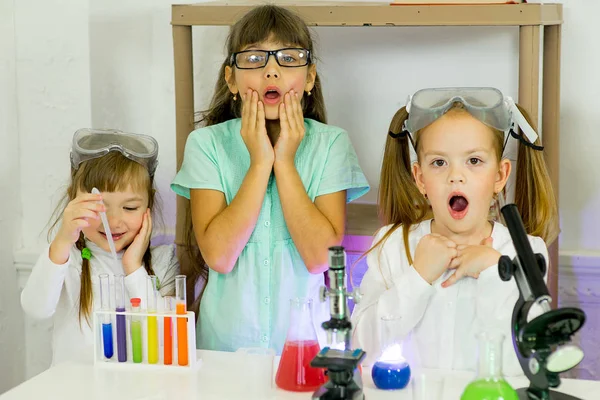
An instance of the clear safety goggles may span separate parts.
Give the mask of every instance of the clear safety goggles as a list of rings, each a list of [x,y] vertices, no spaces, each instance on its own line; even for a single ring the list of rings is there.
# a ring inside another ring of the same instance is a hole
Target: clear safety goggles
[[[527,145],[531,145],[537,140],[538,136],[510,97],[505,97],[500,90],[493,88],[479,87],[481,88],[433,88],[420,90],[410,97],[406,106],[408,117],[405,123],[403,131],[413,134],[429,125],[449,111],[455,102],[460,102],[471,115],[488,126],[506,133],[511,133],[514,137],[519,138],[516,134],[518,126],[528,140]],[[531,146],[540,150],[542,146]],[[389,133],[394,137],[401,135]]]
[[[81,163],[88,160],[101,157],[112,151],[118,151],[129,159],[138,163],[146,167],[150,175],[153,176],[158,163],[158,143],[153,137],[139,134],[127,133],[118,130],[108,129],[86,129],[77,130],[73,137],[71,152],[71,164],[74,169],[78,169]]]

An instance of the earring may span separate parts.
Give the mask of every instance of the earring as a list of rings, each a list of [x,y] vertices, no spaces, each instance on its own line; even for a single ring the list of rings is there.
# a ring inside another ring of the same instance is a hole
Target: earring
[[[237,99],[237,93],[234,94],[232,99],[234,100],[232,101],[236,101]]]
[[[308,91],[307,94],[307,96],[311,96],[311,91]]]

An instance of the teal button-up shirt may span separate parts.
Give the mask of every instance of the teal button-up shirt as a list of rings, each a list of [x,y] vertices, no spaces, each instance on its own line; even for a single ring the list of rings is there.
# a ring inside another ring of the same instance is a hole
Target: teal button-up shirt
[[[323,274],[309,274],[287,228],[273,173],[270,178],[259,217],[254,230],[231,272],[224,275],[209,269],[209,280],[202,298],[197,328],[197,347],[203,349],[233,351],[243,347],[256,347],[273,348],[279,355],[283,348],[289,323],[290,299],[298,297],[313,298],[313,322],[321,345],[325,345],[325,335],[321,327],[322,322],[329,319],[328,305],[319,301],[319,289],[324,283]],[[223,192],[228,205],[235,197],[250,166],[250,156],[240,134],[241,119],[235,119],[193,131],[188,138],[182,166],[170,187],[179,195],[190,198],[190,189],[211,189]],[[345,130],[305,118],[305,135],[296,153],[295,166],[311,200],[319,196],[345,190],[348,202],[365,194],[369,189],[368,183],[358,163],[357,157]]]

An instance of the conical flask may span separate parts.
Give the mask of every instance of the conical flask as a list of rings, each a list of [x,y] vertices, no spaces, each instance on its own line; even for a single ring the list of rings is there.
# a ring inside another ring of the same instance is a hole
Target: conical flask
[[[290,323],[276,378],[276,383],[279,388],[290,391],[302,392],[315,390],[325,383],[324,369],[311,367],[310,363],[320,350],[312,318],[312,300],[305,298],[290,299]]]
[[[382,352],[373,366],[371,372],[372,379],[377,388],[384,390],[390,390],[403,389],[408,385],[411,374],[411,369],[403,353],[403,340],[399,333],[402,331],[402,317],[393,315],[384,315],[380,321],[381,343]]]
[[[502,370],[502,343],[504,339],[504,335],[497,333],[482,333],[478,335],[478,371],[476,379],[469,384],[465,389],[460,400],[519,400],[517,393],[508,383],[504,378]]]

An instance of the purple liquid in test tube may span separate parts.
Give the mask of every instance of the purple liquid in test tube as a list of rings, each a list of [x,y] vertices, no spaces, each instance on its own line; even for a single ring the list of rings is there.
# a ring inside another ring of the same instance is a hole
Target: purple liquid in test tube
[[[126,323],[126,319],[125,315],[116,315],[117,341],[118,362],[127,362],[127,344]],[[115,277],[115,296],[116,312],[125,312],[125,292],[124,275],[119,275]]]

